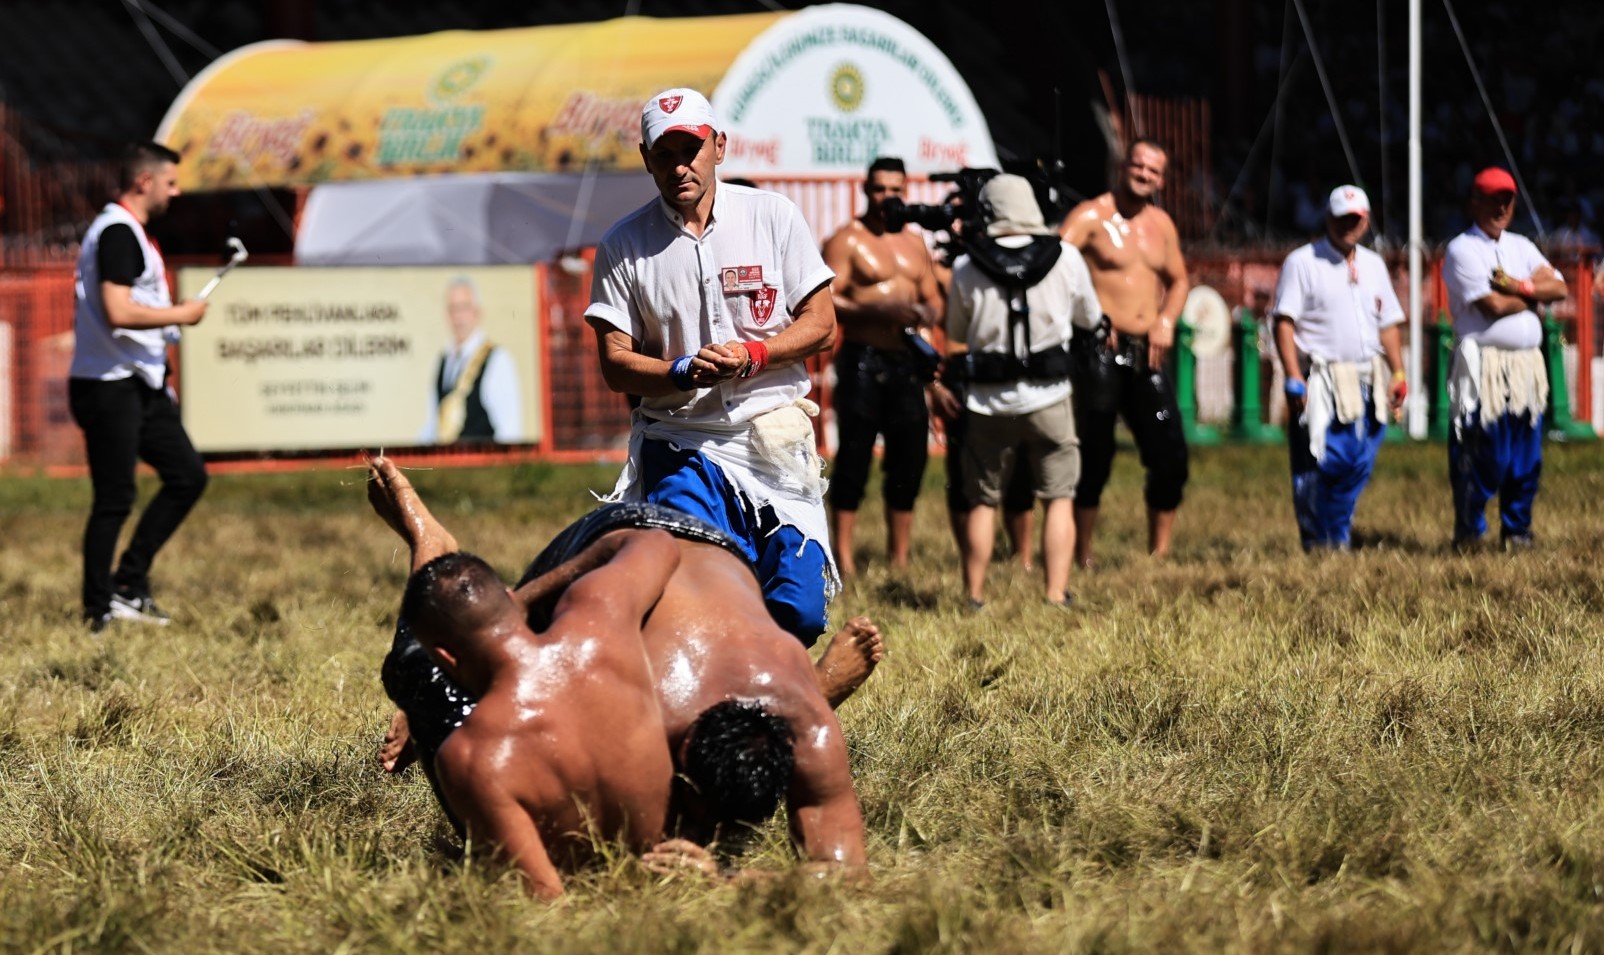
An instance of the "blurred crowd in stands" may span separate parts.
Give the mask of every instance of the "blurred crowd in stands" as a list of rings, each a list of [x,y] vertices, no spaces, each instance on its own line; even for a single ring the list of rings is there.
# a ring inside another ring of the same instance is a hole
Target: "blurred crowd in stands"
[[[1424,4],[1421,136],[1424,172],[1424,232],[1433,242],[1442,243],[1469,225],[1464,203],[1474,172],[1491,164],[1512,168],[1525,188],[1513,228],[1560,254],[1599,249],[1600,214],[1604,212],[1604,75],[1596,67],[1596,52],[1604,41],[1604,5],[1566,2],[1542,10],[1502,0],[1478,3],[1462,0],[1453,6],[1477,69],[1474,75],[1444,6]],[[1221,238],[1259,242],[1314,235],[1322,229],[1325,199],[1334,183],[1357,181],[1373,196],[1377,240],[1384,245],[1400,245],[1407,237],[1408,40],[1405,3],[1374,5],[1306,5],[1324,69],[1342,121],[1340,133],[1299,20],[1289,4],[1261,4],[1252,71],[1268,117],[1277,88],[1284,86],[1278,121],[1270,124],[1251,157],[1252,142],[1215,141],[1222,199],[1238,176],[1247,184],[1232,195]],[[1482,94],[1483,88],[1510,151],[1506,154]],[[1344,133],[1358,169],[1352,171],[1341,141]]]

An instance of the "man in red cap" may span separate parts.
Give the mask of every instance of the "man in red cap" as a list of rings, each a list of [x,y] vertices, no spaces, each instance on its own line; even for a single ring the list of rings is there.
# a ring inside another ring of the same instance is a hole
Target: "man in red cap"
[[[1540,479],[1542,421],[1549,389],[1542,349],[1542,324],[1535,307],[1565,298],[1566,282],[1529,239],[1507,230],[1515,211],[1516,182],[1507,170],[1490,166],[1475,176],[1468,209],[1475,224],[1449,243],[1442,268],[1457,340],[1448,391],[1453,424],[1448,445],[1454,508],[1454,546],[1461,551],[1477,549],[1486,530],[1485,507],[1495,495],[1499,499],[1502,542],[1506,549],[1532,545],[1532,506]]]

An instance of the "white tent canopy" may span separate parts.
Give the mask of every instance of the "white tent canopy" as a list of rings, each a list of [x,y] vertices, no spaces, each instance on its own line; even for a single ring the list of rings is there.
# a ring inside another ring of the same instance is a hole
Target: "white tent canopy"
[[[606,173],[587,178],[579,174],[495,173],[487,174],[325,184],[311,191],[303,212],[296,243],[296,263],[315,266],[495,265],[547,261],[566,250],[594,244],[615,221],[657,195],[651,179],[643,173]]]

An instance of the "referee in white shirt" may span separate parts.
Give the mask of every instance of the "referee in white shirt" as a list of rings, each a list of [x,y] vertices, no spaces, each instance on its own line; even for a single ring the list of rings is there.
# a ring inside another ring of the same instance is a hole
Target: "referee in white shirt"
[[[707,99],[693,89],[665,89],[643,107],[641,155],[661,195],[612,226],[597,248],[591,302],[584,315],[597,336],[601,369],[610,388],[640,399],[633,419],[629,462],[611,498],[664,504],[710,522],[735,537],[759,570],[766,603],[776,622],[810,646],[826,627],[827,603],[838,583],[823,500],[822,462],[816,453],[806,358],[831,350],[837,328],[830,286],[833,277],[796,205],[778,194],[717,181],[716,166],[723,161],[726,139]]]
[[[1369,228],[1370,207],[1366,193],[1355,185],[1334,188],[1328,200],[1325,236],[1293,251],[1284,262],[1273,302],[1276,344],[1285,372],[1294,506],[1303,549],[1348,549],[1356,502],[1369,479],[1385,433],[1387,403],[1396,415],[1408,393],[1402,359],[1400,326],[1405,317],[1382,257],[1358,244]]]
[[[204,464],[182,426],[175,399],[165,386],[167,344],[178,341],[178,327],[200,323],[206,311],[205,301],[172,302],[163,255],[145,228],[179,193],[176,168],[178,153],[149,141],[127,147],[122,164],[119,196],[96,217],[82,241],[75,280],[75,352],[69,373],[70,409],[85,438],[94,498],[83,542],[83,612],[92,631],[99,633],[115,618],[164,625],[171,621],[152,601],[149,574],[153,560],[201,495],[208,480]],[[152,466],[161,478],[161,489],[147,506],[113,574],[116,542],[136,497],[135,467],[140,458]]]
[[[1456,343],[1448,393],[1452,422],[1448,447],[1454,508],[1453,546],[1462,552],[1478,549],[1487,527],[1485,509],[1495,496],[1499,499],[1501,539],[1505,548],[1523,548],[1532,545],[1532,510],[1542,470],[1542,424],[1550,389],[1542,348],[1543,330],[1536,308],[1566,297],[1566,282],[1529,239],[1508,230],[1515,211],[1516,183],[1509,171],[1491,166],[1474,177],[1469,207],[1474,224],[1449,243],[1442,267]]]

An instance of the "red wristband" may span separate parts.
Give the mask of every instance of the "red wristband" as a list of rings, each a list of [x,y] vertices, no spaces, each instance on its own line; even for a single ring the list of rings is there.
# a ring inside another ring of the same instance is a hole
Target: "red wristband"
[[[1516,286],[1518,294],[1522,297],[1527,298],[1535,298],[1535,287],[1533,281],[1528,279],[1518,281]]]
[[[749,359],[747,365],[739,375],[743,378],[750,378],[762,372],[768,364],[768,350],[766,345],[760,341],[743,342],[748,354]]]

